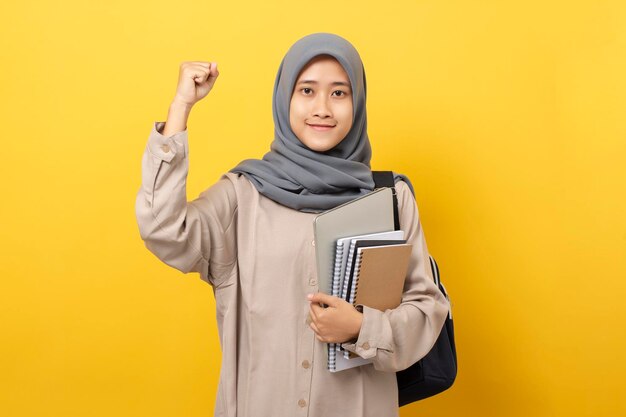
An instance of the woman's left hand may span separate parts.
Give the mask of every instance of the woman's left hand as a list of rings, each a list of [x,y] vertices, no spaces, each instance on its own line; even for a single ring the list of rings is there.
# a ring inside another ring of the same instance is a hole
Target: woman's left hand
[[[316,334],[317,339],[326,343],[342,343],[357,339],[360,331],[363,315],[352,305],[341,298],[320,292],[307,295],[310,302],[310,317],[311,321],[310,326]],[[328,308],[323,308],[320,304],[328,304]]]

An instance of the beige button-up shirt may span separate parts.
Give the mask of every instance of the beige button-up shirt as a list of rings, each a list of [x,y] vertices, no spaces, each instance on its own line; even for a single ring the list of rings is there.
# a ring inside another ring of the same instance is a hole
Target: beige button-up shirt
[[[163,262],[185,273],[198,272],[201,278],[212,286],[216,302],[216,315],[222,353],[222,363],[214,416],[243,417],[365,417],[398,417],[398,396],[395,372],[406,368],[424,356],[434,344],[448,312],[448,301],[434,284],[430,270],[427,248],[413,195],[404,181],[396,184],[399,201],[400,225],[413,249],[401,306],[384,312],[364,306],[362,326],[356,343],[343,343],[344,348],[365,358],[372,358],[374,363],[334,373],[327,371],[326,344],[318,341],[309,325],[309,303],[305,295],[318,291],[313,228],[314,213],[305,213],[283,206],[260,194],[243,175],[228,172],[191,202],[186,200],[186,179],[188,172],[188,139],[186,130],[169,137],[161,135],[165,122],[154,122],[142,160],[142,183],[136,199],[136,213],[140,234],[147,248]]]

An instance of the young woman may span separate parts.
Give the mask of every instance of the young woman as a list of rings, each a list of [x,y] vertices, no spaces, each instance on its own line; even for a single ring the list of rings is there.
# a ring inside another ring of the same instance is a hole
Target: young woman
[[[360,305],[358,309],[343,300],[318,291],[312,219],[319,213],[372,191],[374,187],[370,166],[371,150],[366,127],[366,83],[363,65],[356,49],[347,40],[329,33],[316,33],[298,40],[287,52],[280,65],[275,82],[273,98],[274,138],[269,151],[261,160],[244,160],[192,201],[187,202],[185,184],[188,171],[188,141],[186,123],[191,107],[209,93],[219,75],[216,62],[186,62],[181,65],[176,95],[170,107],[167,122],[155,122],[142,159],[143,182],[136,199],[136,213],[141,236],[149,250],[167,264],[183,272],[196,272],[213,287],[216,303],[216,314],[223,357],[215,412],[216,416],[289,417],[300,416],[385,417],[398,415],[398,397],[395,372],[406,368],[427,354],[437,339],[450,305],[434,283],[429,269],[429,256],[410,182],[404,176],[395,174],[401,227],[413,249],[400,307],[384,312]],[[341,343],[348,350],[366,358],[372,358],[374,363],[334,373],[327,371],[325,349],[328,342]]]

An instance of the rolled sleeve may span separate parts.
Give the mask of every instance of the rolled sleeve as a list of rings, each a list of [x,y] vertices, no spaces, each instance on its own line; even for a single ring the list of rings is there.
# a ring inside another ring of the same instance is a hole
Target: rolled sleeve
[[[387,341],[392,339],[391,330],[385,323],[382,311],[358,304],[362,308],[363,318],[360,331],[356,342],[352,343],[342,343],[341,346],[345,349],[356,354],[365,359],[374,358],[377,354],[378,349],[384,350],[390,353],[394,353],[392,347]]]
[[[152,156],[156,157],[160,160],[170,163],[175,156],[179,155],[179,159],[185,158],[187,155],[188,143],[188,133],[187,129],[170,136],[164,136],[162,133],[166,122],[160,121],[155,121],[152,127],[147,146]]]

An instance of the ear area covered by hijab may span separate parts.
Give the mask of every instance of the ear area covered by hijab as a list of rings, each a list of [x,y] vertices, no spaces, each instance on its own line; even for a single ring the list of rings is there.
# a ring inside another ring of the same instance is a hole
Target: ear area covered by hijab
[[[357,51],[351,43],[338,35],[327,33],[315,33],[304,37],[291,46],[281,61],[275,81],[273,95],[274,138],[267,153],[260,159],[246,159],[229,171],[243,174],[254,185],[258,192],[282,205],[304,212],[321,212],[335,207],[371,192],[375,188],[370,166],[371,148],[367,132],[366,101],[366,82],[363,64]],[[289,112],[291,98],[296,80],[301,71],[309,61],[319,55],[331,55],[342,65],[349,77],[352,89],[353,109],[353,124],[346,137],[336,147],[324,152],[314,151],[305,146],[291,130]],[[404,179],[413,190],[407,177],[395,173],[395,180]]]

